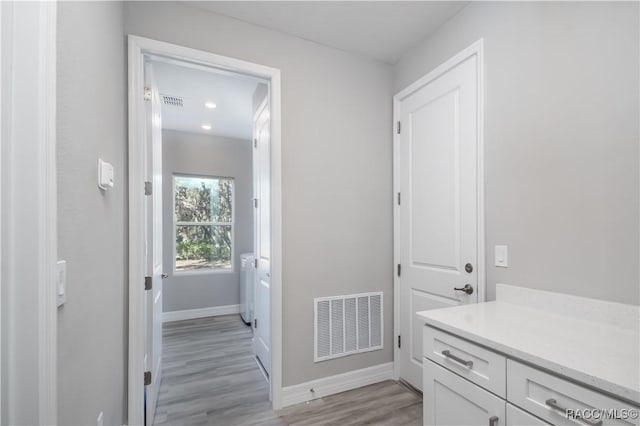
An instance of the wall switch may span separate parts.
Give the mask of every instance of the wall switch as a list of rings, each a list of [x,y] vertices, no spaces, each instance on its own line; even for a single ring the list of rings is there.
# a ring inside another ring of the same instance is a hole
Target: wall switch
[[[114,187],[114,169],[112,164],[106,162],[101,159],[98,159],[98,185],[100,189],[105,190]]]
[[[56,276],[56,283],[57,305],[59,307],[65,303],[66,297],[66,261],[57,261]]]
[[[103,426],[103,412],[100,412],[97,418],[97,426]]]
[[[495,266],[498,267],[502,267],[507,268],[508,266],[508,246],[504,245],[496,245],[495,248]]]

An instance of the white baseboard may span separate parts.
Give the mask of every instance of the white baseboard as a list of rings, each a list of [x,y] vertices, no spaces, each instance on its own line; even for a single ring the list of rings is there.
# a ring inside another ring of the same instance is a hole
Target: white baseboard
[[[285,407],[346,391],[387,380],[393,380],[393,362],[382,364],[345,373],[327,377],[291,386],[284,387],[282,390],[282,407]],[[310,392],[311,388],[315,392]]]
[[[168,322],[208,317],[235,314],[240,313],[240,305],[226,305],[222,306],[186,310],[163,312],[163,322]]]

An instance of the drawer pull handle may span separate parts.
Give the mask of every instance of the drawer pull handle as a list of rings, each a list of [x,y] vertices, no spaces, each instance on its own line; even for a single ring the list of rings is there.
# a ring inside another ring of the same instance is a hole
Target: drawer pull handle
[[[545,404],[553,409],[557,410],[563,413],[566,418],[567,409],[563,407],[557,403],[556,399],[551,398],[551,399],[546,399]],[[588,419],[580,418],[581,421],[591,426],[600,426],[603,424],[602,420],[595,421]]]
[[[448,350],[445,350],[440,353],[447,358],[451,359],[469,368],[470,370],[473,366],[473,361],[469,360],[464,360],[454,355]]]
[[[499,417],[497,416],[493,416],[489,418],[489,426],[497,426],[499,419]]]

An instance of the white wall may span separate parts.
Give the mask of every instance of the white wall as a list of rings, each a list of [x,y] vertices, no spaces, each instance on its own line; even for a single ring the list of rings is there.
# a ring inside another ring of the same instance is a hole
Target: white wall
[[[67,280],[66,303],[59,309],[58,362],[58,424],[94,425],[99,412],[104,411],[104,425],[122,425],[125,420],[126,382],[126,309],[125,284],[127,280],[127,174],[126,149],[127,145],[126,42],[123,33],[123,8],[121,2],[58,2],[58,154],[58,242],[59,258],[67,261]],[[112,163],[115,169],[115,187],[103,193],[97,186],[97,161],[99,157]]]
[[[251,141],[211,135],[207,135],[168,130],[163,130],[163,242],[164,272],[169,275],[163,282],[163,312],[186,310],[239,304],[240,278],[240,254],[253,251],[252,162],[252,152]],[[183,174],[201,176],[217,176],[234,178],[234,213],[233,257],[234,271],[230,272],[177,275],[173,273],[174,232],[173,225],[173,174]]]
[[[638,2],[538,2],[473,2],[419,46],[406,54],[395,67],[395,92],[400,90],[481,37],[485,39],[486,111],[486,194],[488,298],[495,299],[495,283],[505,283],[633,304],[640,304],[639,271],[639,56],[640,48]],[[508,244],[510,268],[494,268],[493,248],[494,244]]]
[[[385,291],[385,318],[392,318],[392,229],[391,70],[388,66],[303,40],[181,4],[161,2],[134,2],[125,5],[125,29],[127,33],[169,42],[278,68],[282,71],[283,255],[284,342],[283,385],[291,385],[317,378],[392,361],[392,323],[385,323],[385,350],[313,364],[313,297],[372,291]]]
[[[12,3],[3,1],[0,5],[0,116],[0,240],[0,424],[8,424],[8,380],[6,380],[8,369],[8,289],[8,271],[6,263],[7,243],[9,234],[7,229],[8,211],[7,196],[8,162],[7,141],[10,137],[10,99],[13,36],[11,31],[12,23],[11,15],[12,9]]]

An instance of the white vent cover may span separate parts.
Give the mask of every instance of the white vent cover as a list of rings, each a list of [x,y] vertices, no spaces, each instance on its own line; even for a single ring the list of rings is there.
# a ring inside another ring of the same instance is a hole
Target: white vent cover
[[[356,353],[383,349],[383,292],[375,292],[314,299],[314,362],[340,357]]]
[[[162,100],[162,104],[175,107],[183,107],[184,103],[183,98],[177,96],[173,96],[164,94],[160,94]]]

